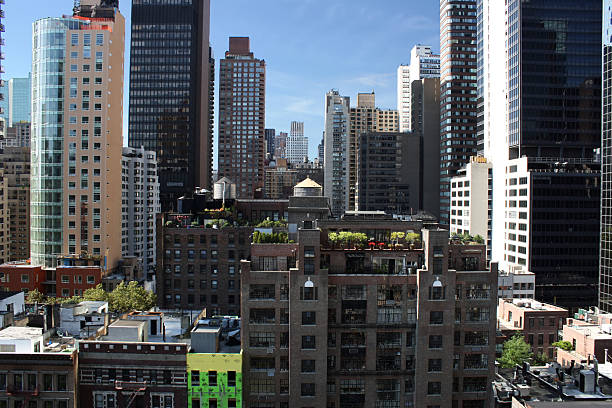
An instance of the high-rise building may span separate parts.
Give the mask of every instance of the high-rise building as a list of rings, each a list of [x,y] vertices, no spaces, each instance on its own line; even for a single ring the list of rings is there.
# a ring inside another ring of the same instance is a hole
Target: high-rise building
[[[439,229],[423,229],[415,222],[363,220],[319,221],[320,229],[313,229],[310,220],[298,229],[296,243],[252,244],[250,260],[241,261],[241,300],[244,373],[248,373],[244,392],[246,407],[259,406],[260,401],[278,401],[281,407],[293,404],[297,406],[404,407],[488,407],[492,392],[490,384],[494,376],[498,266],[493,263],[488,271],[484,245],[450,245],[447,231]],[[345,230],[374,234],[379,242],[392,231],[411,231],[422,238],[423,243],[397,249],[391,258],[382,251],[339,248],[326,239],[328,232]]]
[[[304,123],[302,122],[292,121],[289,136],[287,139],[286,152],[287,159],[289,163],[301,163],[308,160],[308,138],[304,136]]]
[[[154,275],[156,263],[156,215],[162,212],[159,196],[159,185],[156,155],[154,151],[147,151],[143,148],[137,149],[124,146],[122,154],[122,255],[135,257],[141,260],[143,271],[150,276]]]
[[[325,136],[324,138],[324,133],[323,131],[323,136],[319,145],[318,146],[318,156],[319,164],[322,166],[324,162],[324,155],[325,157],[324,150],[324,142]]]
[[[274,141],[274,157],[277,159],[286,159],[286,149],[287,145],[288,133],[286,132],[280,132],[276,134]]]
[[[390,214],[409,214],[418,212],[420,208],[420,191],[421,141],[420,136],[409,132],[368,132],[360,134],[359,153],[358,184],[355,196],[356,211],[384,211]]]
[[[413,214],[423,210],[438,218],[439,212],[439,155],[440,125],[439,78],[426,78],[413,81],[411,87],[411,115],[412,131],[398,133],[397,112],[363,108],[351,108],[351,133],[360,134],[359,154],[357,155],[358,171],[355,200],[358,209],[369,211],[380,210],[395,214]],[[377,129],[363,133],[361,129]],[[374,119],[368,116],[368,112],[373,113]]]
[[[348,162],[349,182],[349,193],[348,210],[354,210],[357,206],[356,198],[359,179],[358,173],[360,166],[360,146],[361,136],[366,133],[375,132],[399,132],[398,113],[396,110],[384,110],[376,108],[375,97],[375,92],[370,93],[358,93],[357,98],[357,107],[350,107],[349,148],[349,158]]]
[[[611,185],[612,181],[612,0],[604,0],[603,9],[603,41],[602,112],[602,142],[601,151],[602,169],[601,180],[602,184],[601,195],[601,223],[600,228],[601,234],[599,292],[599,307],[607,313],[612,313],[612,189]]]
[[[85,256],[92,259],[109,272],[116,266],[121,256],[120,228],[121,210],[121,176],[123,67],[125,20],[118,10],[117,0],[88,0],[75,7],[73,15],[56,18],[42,18],[33,24],[33,62],[31,178],[31,261],[33,265],[56,266],[57,256]]]
[[[265,129],[265,135],[266,149],[265,153],[271,157],[273,157],[275,152],[275,138],[276,136],[275,129]]]
[[[7,147],[30,147],[31,129],[31,123],[23,121],[19,122],[13,123],[13,126],[6,128],[6,136],[4,140],[0,142],[0,149]]]
[[[132,4],[131,21],[129,128],[128,141],[130,147],[139,148],[156,152],[159,163],[160,197],[164,212],[174,208],[177,198],[192,191],[197,187],[212,189],[214,78],[214,61],[209,43],[210,21],[210,0],[191,1],[161,0],[134,0]]]
[[[4,72],[4,65],[2,64],[0,66],[0,142],[1,144],[5,137],[6,127],[6,120],[8,113],[8,106],[6,100],[6,82],[2,80],[1,73]],[[2,47],[4,44],[4,39],[2,38],[2,34],[4,31],[4,26],[2,23],[5,17],[4,18],[3,2],[0,6],[0,26],[2,26],[2,30],[0,30],[0,64],[4,59],[4,54],[2,51]]]
[[[226,177],[236,183],[238,198],[253,198],[256,190],[263,188],[264,180],[265,135],[265,61],[254,57],[250,49],[250,39],[246,37],[229,37],[229,49],[220,63],[219,126],[219,154],[218,159],[219,173],[220,177]]]
[[[31,74],[29,74],[27,78],[11,78],[8,82],[8,126],[11,127],[17,122],[31,122]]]
[[[8,180],[4,174],[4,169],[0,168],[0,264],[7,262],[10,258],[10,212],[8,204]]]
[[[8,210],[8,214],[5,218],[5,222],[9,228],[10,244],[7,258],[11,261],[21,261],[30,258],[30,151],[29,147],[6,147],[0,154],[0,167],[3,171],[3,175],[7,190],[6,203]]]
[[[411,115],[411,85],[413,81],[428,78],[438,78],[440,75],[440,56],[432,53],[431,46],[419,45],[415,45],[411,51],[411,59],[409,65],[400,65],[397,70],[397,109],[399,113],[399,132],[406,132],[412,130]]]
[[[520,266],[536,274],[536,299],[574,309],[580,305],[597,303],[598,273],[600,186],[600,160],[597,152],[601,145],[602,3],[596,0],[578,3],[567,1],[552,3],[541,0],[526,2],[511,0],[505,7],[494,1],[479,2],[477,19],[482,22],[482,31],[478,36],[478,46],[484,61],[478,68],[478,80],[481,85],[479,105],[479,133],[482,127],[482,149],[493,165],[492,261],[499,261],[503,269]]]
[[[286,199],[293,193],[293,187],[298,183],[298,171],[289,167],[286,159],[276,159],[276,167],[266,167],[265,172],[264,194],[266,199]]]
[[[492,213],[491,209],[492,197],[492,165],[485,157],[475,156],[457,175],[451,179],[451,201],[450,230],[451,234],[469,234],[473,236],[480,235],[487,243],[487,257],[491,260],[491,221]],[[487,217],[482,216],[487,213]]]
[[[412,132],[421,138],[421,157],[420,176],[419,210],[424,210],[439,219],[440,213],[440,153],[440,83],[438,77],[426,78],[413,81],[411,85],[411,124]]]
[[[349,177],[349,164],[347,159],[349,155],[350,106],[350,98],[340,95],[337,90],[331,90],[326,95],[324,146],[324,195],[330,199],[333,216],[340,217],[349,209],[349,194],[350,190]]]
[[[476,139],[476,59],[476,0],[441,0],[440,5],[440,88],[440,120],[441,124],[440,135],[440,223],[449,226],[450,198],[450,180],[477,152]]]

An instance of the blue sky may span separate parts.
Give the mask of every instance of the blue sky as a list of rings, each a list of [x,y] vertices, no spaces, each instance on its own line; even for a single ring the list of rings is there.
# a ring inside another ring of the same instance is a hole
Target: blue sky
[[[211,0],[211,40],[217,65],[227,48],[229,36],[251,36],[251,47],[256,57],[265,59],[267,64],[266,99],[266,127],[287,131],[292,120],[305,121],[305,133],[309,138],[311,159],[316,155],[317,146],[321,139],[324,122],[324,94],[333,87],[354,101],[358,92],[376,92],[378,107],[395,109],[396,69],[400,63],[408,63],[410,49],[417,43],[432,45],[435,50],[439,50],[439,2],[430,0],[381,0]],[[2,78],[26,76],[31,69],[31,23],[38,18],[71,14],[73,0],[8,0],[5,5],[5,73]],[[127,20],[127,32],[126,41],[129,46],[129,20],[131,1],[120,0],[120,10]],[[126,47],[126,89],[130,47]],[[124,138],[127,137],[127,108],[124,114]],[[127,91],[123,107],[128,107]]]

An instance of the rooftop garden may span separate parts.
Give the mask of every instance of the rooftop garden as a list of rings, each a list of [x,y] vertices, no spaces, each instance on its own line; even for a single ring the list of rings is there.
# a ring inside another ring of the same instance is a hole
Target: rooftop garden
[[[482,236],[478,235],[473,236],[467,233],[460,234],[454,233],[450,236],[451,243],[460,244],[485,244],[485,240]]]
[[[287,221],[283,219],[276,221],[271,220],[269,217],[262,221],[258,222],[249,222],[249,220],[238,218],[231,207],[214,210],[206,210],[197,214],[167,214],[164,225],[169,228],[211,228],[220,229],[233,226],[248,226],[262,228],[270,228],[287,229]]]
[[[390,233],[388,239],[378,240],[368,237],[365,233],[357,232],[342,231],[340,232],[330,232],[328,235],[328,242],[332,248],[357,249],[402,249],[407,248],[414,249],[417,245],[420,247],[421,238],[420,234],[412,232],[403,232],[399,231]]]
[[[294,241],[288,239],[288,234],[284,232],[263,233],[259,231],[254,231],[252,243],[257,244],[275,244],[294,243]]]
[[[282,219],[278,221],[272,221],[269,217],[254,226],[260,228],[286,228],[287,226],[287,221],[283,219]]]

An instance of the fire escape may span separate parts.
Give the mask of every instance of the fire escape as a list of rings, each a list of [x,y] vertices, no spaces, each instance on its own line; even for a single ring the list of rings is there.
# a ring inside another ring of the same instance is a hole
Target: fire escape
[[[126,408],[130,408],[138,396],[143,396],[147,388],[147,382],[137,382],[119,381],[115,381],[115,389],[120,392],[125,396],[127,396],[127,401],[124,407]]]

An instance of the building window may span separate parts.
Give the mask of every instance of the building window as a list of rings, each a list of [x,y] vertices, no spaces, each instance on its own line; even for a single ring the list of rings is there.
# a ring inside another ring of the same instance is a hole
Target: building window
[[[250,334],[249,343],[250,347],[261,347],[263,348],[274,347],[275,343],[275,336],[273,332],[251,332]]]
[[[311,335],[306,335],[308,336],[302,336],[302,349],[316,349],[316,337]]]
[[[162,394],[151,394],[151,408],[174,408],[174,395],[170,393],[166,393]]]
[[[438,349],[442,348],[443,343],[443,339],[442,335],[430,335],[429,338],[429,348],[432,349]]]
[[[200,375],[199,371],[195,370],[194,370],[192,371],[191,372],[191,385],[194,386],[199,386],[200,384]]]
[[[430,314],[430,325],[442,325],[443,323],[443,311],[431,311]]]
[[[429,395],[440,395],[441,393],[441,382],[428,382],[427,393]]]
[[[307,275],[314,275],[315,273],[315,265],[313,260],[308,259],[304,261],[304,274]]]
[[[209,386],[217,386],[217,371],[208,371],[208,382]]]
[[[316,287],[300,287],[300,300],[318,300],[318,288]]]
[[[316,312],[312,311],[306,311],[302,312],[302,325],[316,325]]]
[[[316,360],[302,360],[301,363],[301,372],[304,373],[315,373],[316,369],[315,370],[316,364]]]
[[[302,383],[301,386],[301,396],[315,396],[315,383]]]
[[[116,408],[116,392],[94,392],[94,408]]]
[[[442,359],[429,359],[428,362],[428,372],[441,372],[442,370]]]
[[[227,376],[227,385],[231,387],[235,387],[236,385],[236,371],[228,371]]]

